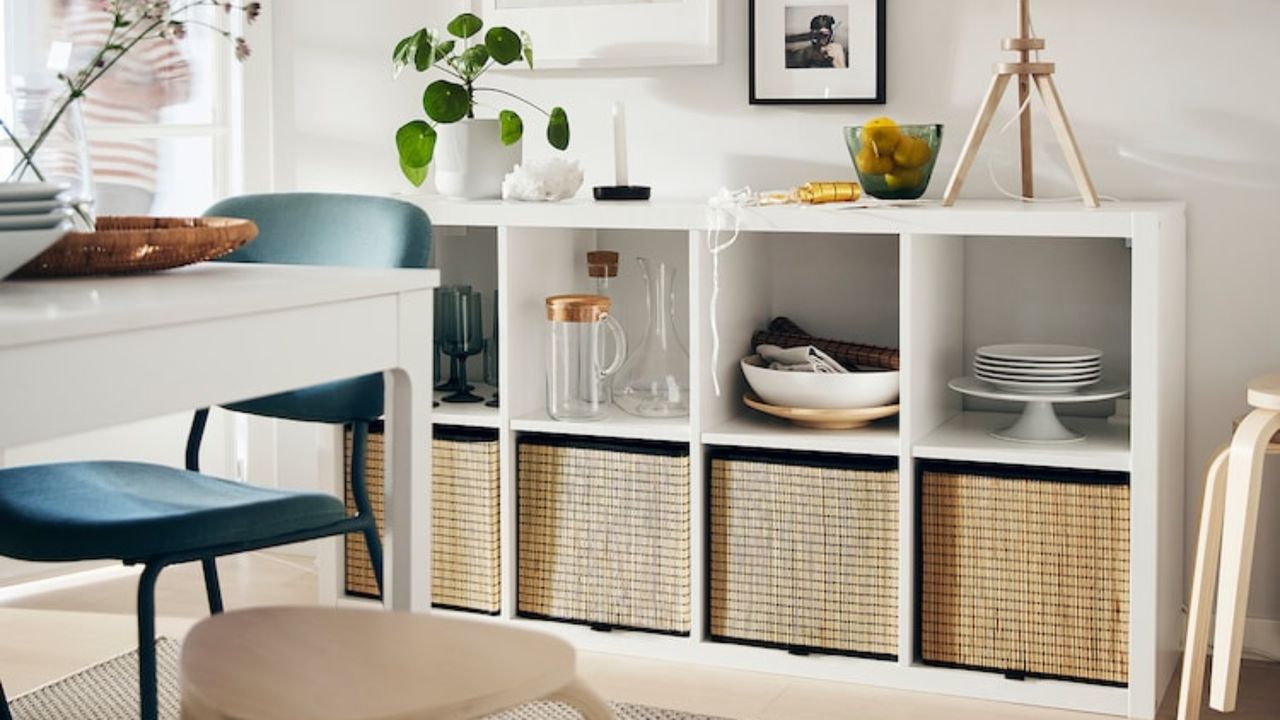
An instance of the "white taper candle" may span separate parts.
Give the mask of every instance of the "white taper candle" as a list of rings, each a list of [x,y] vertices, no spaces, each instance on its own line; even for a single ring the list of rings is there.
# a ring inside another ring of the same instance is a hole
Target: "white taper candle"
[[[625,105],[620,101],[616,101],[612,108],[614,131],[615,179],[615,186],[628,186],[628,175],[626,141]]]

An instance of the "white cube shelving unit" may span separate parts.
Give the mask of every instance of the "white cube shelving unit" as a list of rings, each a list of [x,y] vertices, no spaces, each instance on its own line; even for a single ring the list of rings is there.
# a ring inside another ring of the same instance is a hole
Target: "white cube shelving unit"
[[[445,284],[468,283],[487,292],[499,289],[502,408],[443,406],[433,413],[433,423],[496,427],[501,437],[503,609],[495,620],[555,632],[583,649],[1151,719],[1178,662],[1182,604],[1185,266],[1185,209],[1178,203],[1109,204],[1095,211],[1070,205],[968,202],[956,207],[784,207],[739,209],[727,222],[722,242],[739,226],[738,243],[718,256],[718,286],[708,242],[712,220],[705,205],[696,201],[519,203],[465,202],[417,197],[436,227],[436,260]],[[1128,472],[1131,484],[1129,681],[1126,688],[1040,679],[1015,680],[993,673],[926,666],[915,656],[916,460],[929,459]],[[897,457],[900,475],[899,653],[897,662],[823,655],[795,656],[775,650],[712,642],[707,639],[707,546],[705,449],[714,445]],[[515,616],[515,437],[521,431],[688,442],[691,456],[692,636],[685,638],[630,632],[596,633],[583,627]],[[545,296],[594,289],[584,267],[587,250],[614,249],[623,255],[622,273],[610,290],[628,337],[639,340],[648,316],[635,256],[659,258],[678,267],[677,321],[691,357],[692,412],[686,420],[643,420],[617,411],[602,423],[570,424],[550,420],[544,409]],[[805,430],[754,413],[741,404],[744,383],[737,365],[754,332],[778,314],[791,317],[816,334],[900,347],[902,360],[901,413],[897,419],[850,432]],[[1086,441],[1066,445],[1023,445],[994,440],[987,432],[1012,420],[1016,407],[968,401],[947,389],[947,380],[964,374],[975,347],[994,342],[1061,342],[1102,348],[1109,378],[1131,383],[1131,421],[1109,421],[1110,404],[1088,407],[1066,421],[1090,434]],[[710,303],[716,286],[720,353],[714,363]],[[337,601],[342,575],[331,568],[324,576],[326,595]],[[713,391],[713,372],[723,393]]]

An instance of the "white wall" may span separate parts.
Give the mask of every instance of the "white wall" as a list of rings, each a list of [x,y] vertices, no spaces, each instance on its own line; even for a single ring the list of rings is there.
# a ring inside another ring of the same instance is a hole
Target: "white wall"
[[[1190,224],[1188,518],[1192,542],[1204,463],[1213,448],[1228,437],[1231,419],[1245,410],[1244,387],[1249,377],[1280,368],[1280,288],[1275,284],[1280,254],[1280,100],[1274,81],[1280,70],[1280,1],[1248,0],[1210,3],[1194,0],[1076,0],[1034,3],[1036,28],[1050,42],[1045,58],[1059,62],[1058,82],[1100,192],[1123,199],[1181,199],[1188,202]],[[724,0],[720,66],[602,71],[552,71],[492,77],[491,82],[568,109],[574,134],[570,153],[587,167],[587,186],[611,181],[609,105],[616,99],[627,101],[633,182],[652,184],[659,196],[706,197],[723,185],[771,188],[852,175],[839,128],[885,113],[905,122],[944,122],[948,132],[931,194],[945,183],[999,53],[999,41],[1015,28],[1013,0],[892,0],[889,4],[888,106],[764,107],[747,105],[747,2]],[[410,72],[393,83],[388,59],[395,41],[422,24],[438,27],[469,3],[461,1],[352,3],[341,0],[274,0],[273,68],[249,68],[273,75],[277,188],[334,189],[380,193],[410,191],[397,170],[391,137],[397,125],[420,114],[422,78]],[[1280,620],[1280,475],[1272,471],[1266,498],[1250,609],[1253,617]],[[989,141],[964,196],[997,196],[987,174],[987,159],[993,159],[1006,187],[1015,188],[1013,132]],[[1038,109],[1037,176],[1041,195],[1065,195],[1071,186]],[[547,153],[536,127],[526,142],[526,155]]]

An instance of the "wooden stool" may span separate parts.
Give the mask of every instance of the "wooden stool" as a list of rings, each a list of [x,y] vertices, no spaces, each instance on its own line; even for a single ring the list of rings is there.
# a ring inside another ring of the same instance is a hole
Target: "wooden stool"
[[[615,720],[609,705],[576,677],[574,649],[567,643],[549,635],[490,622],[440,618],[432,615],[335,608],[259,608],[217,615],[198,623],[185,640],[181,659],[183,720],[393,720],[460,720],[480,717],[541,698],[563,702],[575,707],[587,720]]]
[[[1225,713],[1235,710],[1245,617],[1265,455],[1280,453],[1280,373],[1255,378],[1248,386],[1248,403],[1255,409],[1240,422],[1230,444],[1218,450],[1208,468],[1195,561],[1179,699],[1178,720],[1196,720],[1201,708],[1209,624],[1216,575],[1218,596],[1210,706]]]

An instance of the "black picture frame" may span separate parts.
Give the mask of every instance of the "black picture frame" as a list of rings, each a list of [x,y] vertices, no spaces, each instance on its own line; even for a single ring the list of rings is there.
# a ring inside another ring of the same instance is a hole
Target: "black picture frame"
[[[870,94],[853,93],[847,96],[824,96],[808,95],[799,89],[795,95],[779,94],[761,86],[765,84],[758,81],[758,72],[764,59],[758,57],[757,44],[757,33],[764,30],[758,11],[767,8],[776,10],[779,6],[788,7],[787,0],[748,0],[749,100],[750,105],[772,105],[883,104],[887,103],[886,82],[886,26],[887,0],[833,0],[823,4],[833,6],[846,5],[850,8],[861,5],[874,6],[877,19],[875,30],[874,68],[871,72],[874,76],[874,92]],[[811,2],[797,2],[791,7],[823,6]],[[855,72],[860,68],[848,67],[837,70]],[[868,76],[861,76],[864,83]],[[812,72],[807,69],[797,72]],[[850,78],[854,81],[859,75]]]

